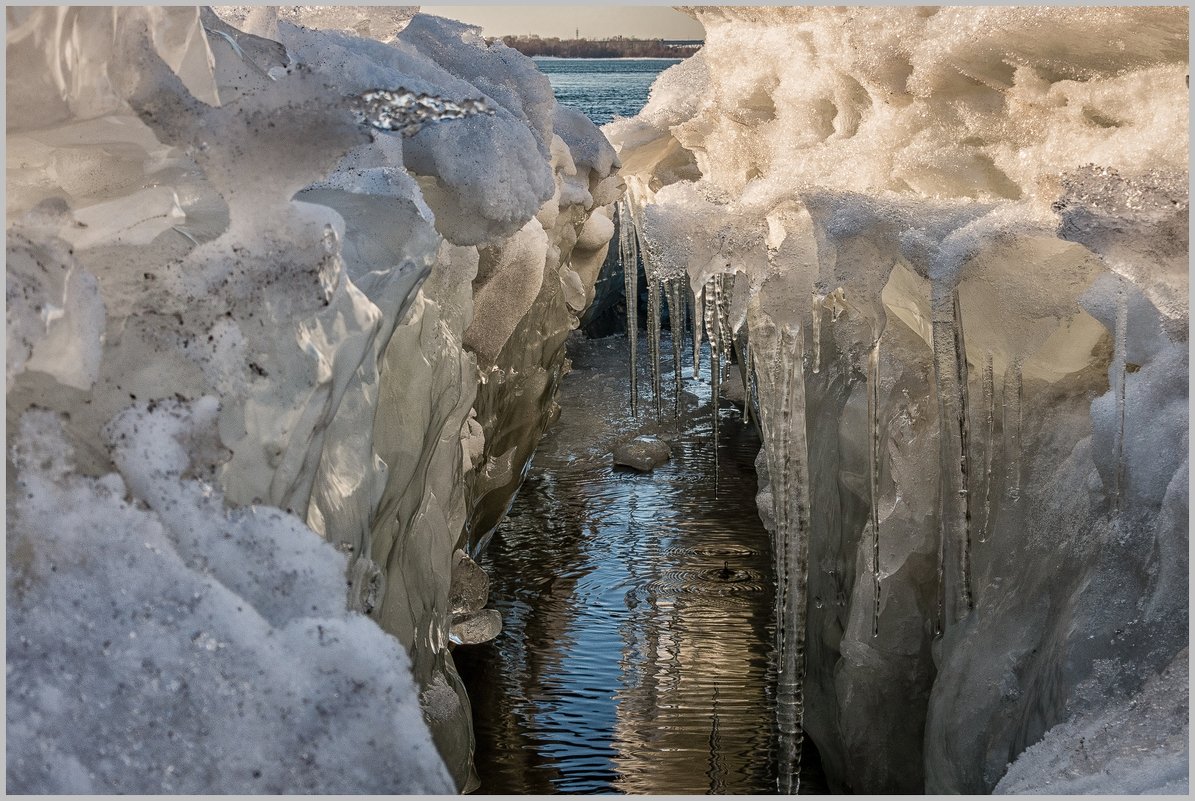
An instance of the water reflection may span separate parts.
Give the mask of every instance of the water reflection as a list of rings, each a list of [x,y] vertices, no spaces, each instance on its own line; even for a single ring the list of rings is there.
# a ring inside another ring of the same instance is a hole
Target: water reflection
[[[625,391],[625,339],[570,341],[574,370],[561,384],[561,418],[540,444],[523,490],[480,561],[492,577],[491,602],[504,616],[504,632],[490,645],[457,650],[454,656],[473,699],[481,793],[623,792],[628,793],[775,793],[775,714],[772,694],[773,580],[768,536],[756,515],[754,461],[760,442],[730,403],[723,403],[721,491],[714,502],[712,438],[708,384],[685,380],[681,420],[648,423],[650,403],[641,403],[640,426],[630,419]],[[673,459],[648,476],[612,469],[609,454],[612,443],[643,431],[671,440]],[[811,771],[804,789],[817,789]]]

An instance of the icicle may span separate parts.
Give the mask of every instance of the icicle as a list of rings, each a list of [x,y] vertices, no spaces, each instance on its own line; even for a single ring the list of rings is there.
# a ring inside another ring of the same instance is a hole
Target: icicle
[[[743,389],[743,408],[742,417],[744,426],[749,424],[751,415],[752,388],[751,383],[752,360],[750,355],[749,326],[744,326],[742,330],[743,334],[743,344],[739,351],[740,371]]]
[[[715,366],[717,359],[716,353],[717,341],[717,328],[718,324],[715,291],[717,280],[716,276],[711,276],[707,281],[704,293],[705,335],[710,347],[710,381],[712,386],[714,379]]]
[[[1113,505],[1114,513],[1120,513],[1124,491],[1124,476],[1125,468],[1124,452],[1126,412],[1127,368],[1127,335],[1128,313],[1126,292],[1123,287],[1119,290],[1117,310],[1113,360],[1119,378],[1116,390],[1116,409],[1118,428],[1114,454],[1115,460],[1115,479]]]
[[[730,300],[732,296],[735,273],[719,273],[716,277],[715,305],[717,314],[716,320],[719,349],[719,355],[718,365],[720,369],[719,380],[720,384],[725,381],[729,373],[729,366],[734,344],[734,338],[729,317]]]
[[[945,584],[945,532],[940,529],[937,566],[937,589],[938,587],[934,625],[934,636],[940,636],[944,634],[945,626],[945,597],[946,593]]]
[[[637,274],[638,270],[637,243],[633,228],[634,224],[627,201],[623,200],[618,204],[620,257],[624,272],[624,284],[626,312],[627,335],[630,357],[630,405],[632,417],[637,415],[637,311],[638,289]]]
[[[777,720],[780,735],[778,789],[783,794],[798,793],[803,741],[803,685],[805,669],[809,534],[811,521],[807,437],[806,432],[803,333],[789,326],[779,332],[766,314],[755,324],[758,333],[750,338],[754,363],[759,367],[760,419],[772,487],[777,588],[777,643],[779,671],[777,701]]]
[[[706,335],[710,341],[711,355],[710,361],[713,419],[714,483],[714,498],[718,497],[719,469],[719,420],[720,386],[722,372],[721,353],[721,343],[719,333],[718,306],[720,299],[720,273],[708,279],[705,288],[705,319]]]
[[[720,404],[721,385],[728,376],[728,365],[732,346],[729,321],[729,299],[730,293],[726,291],[726,274],[719,273],[715,276],[714,293],[716,320],[717,357],[711,359],[713,371],[716,375],[716,381],[713,385],[715,414],[714,419],[715,452],[716,456],[715,472],[717,476],[717,449],[719,436]]]
[[[1019,499],[1021,490],[1022,422],[1023,387],[1020,359],[1015,359],[1006,372],[1003,384],[1003,429],[1006,495],[1015,504]]]
[[[704,286],[692,289],[693,311],[692,315],[693,325],[693,371],[692,376],[694,380],[698,379],[700,366],[700,359],[702,336],[705,318],[704,303]]]
[[[661,314],[660,284],[655,275],[654,270],[648,271],[648,266],[645,261],[645,270],[648,286],[648,293],[649,357],[651,370],[653,397],[657,420],[661,415],[661,375],[660,360]]]
[[[730,306],[736,273],[719,274],[717,307],[718,315],[718,331],[723,353],[729,358],[731,344],[734,338],[734,334],[730,321]]]
[[[941,431],[941,540],[940,557],[956,559],[957,573],[953,578],[954,594],[945,598],[947,621],[952,623],[962,618],[972,607],[970,563],[971,515],[969,488],[967,387],[968,373],[960,301],[956,288],[941,294],[935,286],[933,302],[933,339]],[[945,571],[940,560],[939,574],[946,579]]]
[[[984,449],[984,509],[983,524],[980,531],[979,542],[986,542],[991,526],[991,494],[993,467],[994,435],[994,387],[993,356],[989,352],[986,357],[983,378],[983,407],[986,424],[986,439]]]
[[[811,330],[813,347],[812,360],[812,371],[815,375],[820,372],[821,328],[823,305],[827,296],[814,291],[812,303],[813,321]]]
[[[666,281],[669,310],[674,373],[674,417],[679,417],[680,411],[680,399],[682,379],[682,357],[686,309],[687,301],[685,295],[687,294],[681,278],[675,277]]]
[[[648,338],[649,360],[651,372],[653,396],[657,420],[661,414],[660,338],[661,320],[660,276],[652,255],[637,226],[633,229],[643,265],[648,292]],[[634,213],[632,208],[632,218]]]
[[[749,421],[751,415],[756,415],[754,409],[757,408],[757,394],[755,372],[754,356],[752,351],[748,325],[745,329],[747,332],[745,339],[745,348],[747,356],[747,383],[745,389],[745,401],[749,416],[745,422]]]
[[[876,336],[868,358],[868,390],[867,394],[869,427],[869,468],[870,516],[872,531],[873,609],[873,637],[878,637],[881,594],[880,560],[879,513],[879,460],[880,438],[879,413],[879,368],[880,336]]]
[[[963,502],[963,525],[959,571],[959,579],[961,599],[965,609],[970,610],[973,606],[971,579],[972,513],[968,487],[970,467],[968,456],[969,427],[967,414],[968,372],[960,298],[956,289],[953,295],[953,305],[957,383],[959,395],[959,416],[958,420],[960,453],[959,466],[961,477],[959,492]]]

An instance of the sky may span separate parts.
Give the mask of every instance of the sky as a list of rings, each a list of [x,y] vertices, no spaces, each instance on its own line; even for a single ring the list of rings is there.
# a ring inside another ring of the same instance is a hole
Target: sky
[[[554,6],[482,5],[426,5],[419,8],[423,12],[481,26],[484,36],[534,34],[543,37],[573,38],[579,28],[581,38],[607,38],[618,36],[643,38],[704,39],[703,27],[689,16],[665,6],[566,5]]]

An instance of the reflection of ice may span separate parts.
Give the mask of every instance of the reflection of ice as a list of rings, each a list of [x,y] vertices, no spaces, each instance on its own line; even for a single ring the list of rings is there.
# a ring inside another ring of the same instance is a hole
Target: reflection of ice
[[[768,676],[771,635],[771,572],[768,539],[753,513],[750,463],[758,446],[749,428],[723,432],[723,500],[714,505],[711,495],[709,385],[686,377],[679,432],[670,417],[660,423],[631,421],[626,415],[625,386],[608,378],[625,370],[626,342],[619,337],[578,344],[571,354],[575,369],[563,380],[561,421],[543,439],[524,489],[482,560],[493,578],[493,604],[504,612],[506,631],[495,643],[507,693],[520,700],[505,709],[478,710],[481,772],[503,775],[505,784],[481,787],[483,791],[608,791],[646,793],[707,792],[716,778],[726,792],[767,792],[773,788],[775,738]],[[642,428],[672,440],[673,458],[650,475],[612,472],[608,460],[590,456]],[[514,753],[540,755],[517,779],[512,776]],[[492,725],[502,750],[485,757],[485,729]],[[718,693],[717,732],[711,752],[711,699]],[[663,391],[669,394],[673,371],[665,371]],[[669,332],[663,332],[661,349],[670,351]],[[713,779],[705,773],[710,762],[718,766]],[[552,765],[538,763],[550,753]]]

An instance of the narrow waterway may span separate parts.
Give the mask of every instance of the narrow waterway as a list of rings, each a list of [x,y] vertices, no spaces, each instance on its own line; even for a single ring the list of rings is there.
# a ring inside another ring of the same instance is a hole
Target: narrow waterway
[[[627,395],[627,340],[620,336],[591,341],[576,334],[568,347],[574,370],[561,382],[561,416],[541,442],[521,493],[480,560],[491,577],[491,605],[503,612],[504,632],[488,645],[457,649],[453,656],[468,688],[474,711],[480,793],[771,793],[776,791],[776,733],[773,688],[774,583],[769,538],[756,513],[754,460],[760,441],[733,402],[723,400],[718,497],[714,498],[714,461],[708,368],[696,383],[685,369],[679,418],[672,418],[671,346],[664,334],[664,417],[658,424],[644,395],[637,420],[630,416]],[[648,475],[611,467],[611,446],[640,432],[670,440],[673,459]],[[812,743],[807,742],[801,791],[824,791]],[[650,387],[643,359],[639,387]]]

